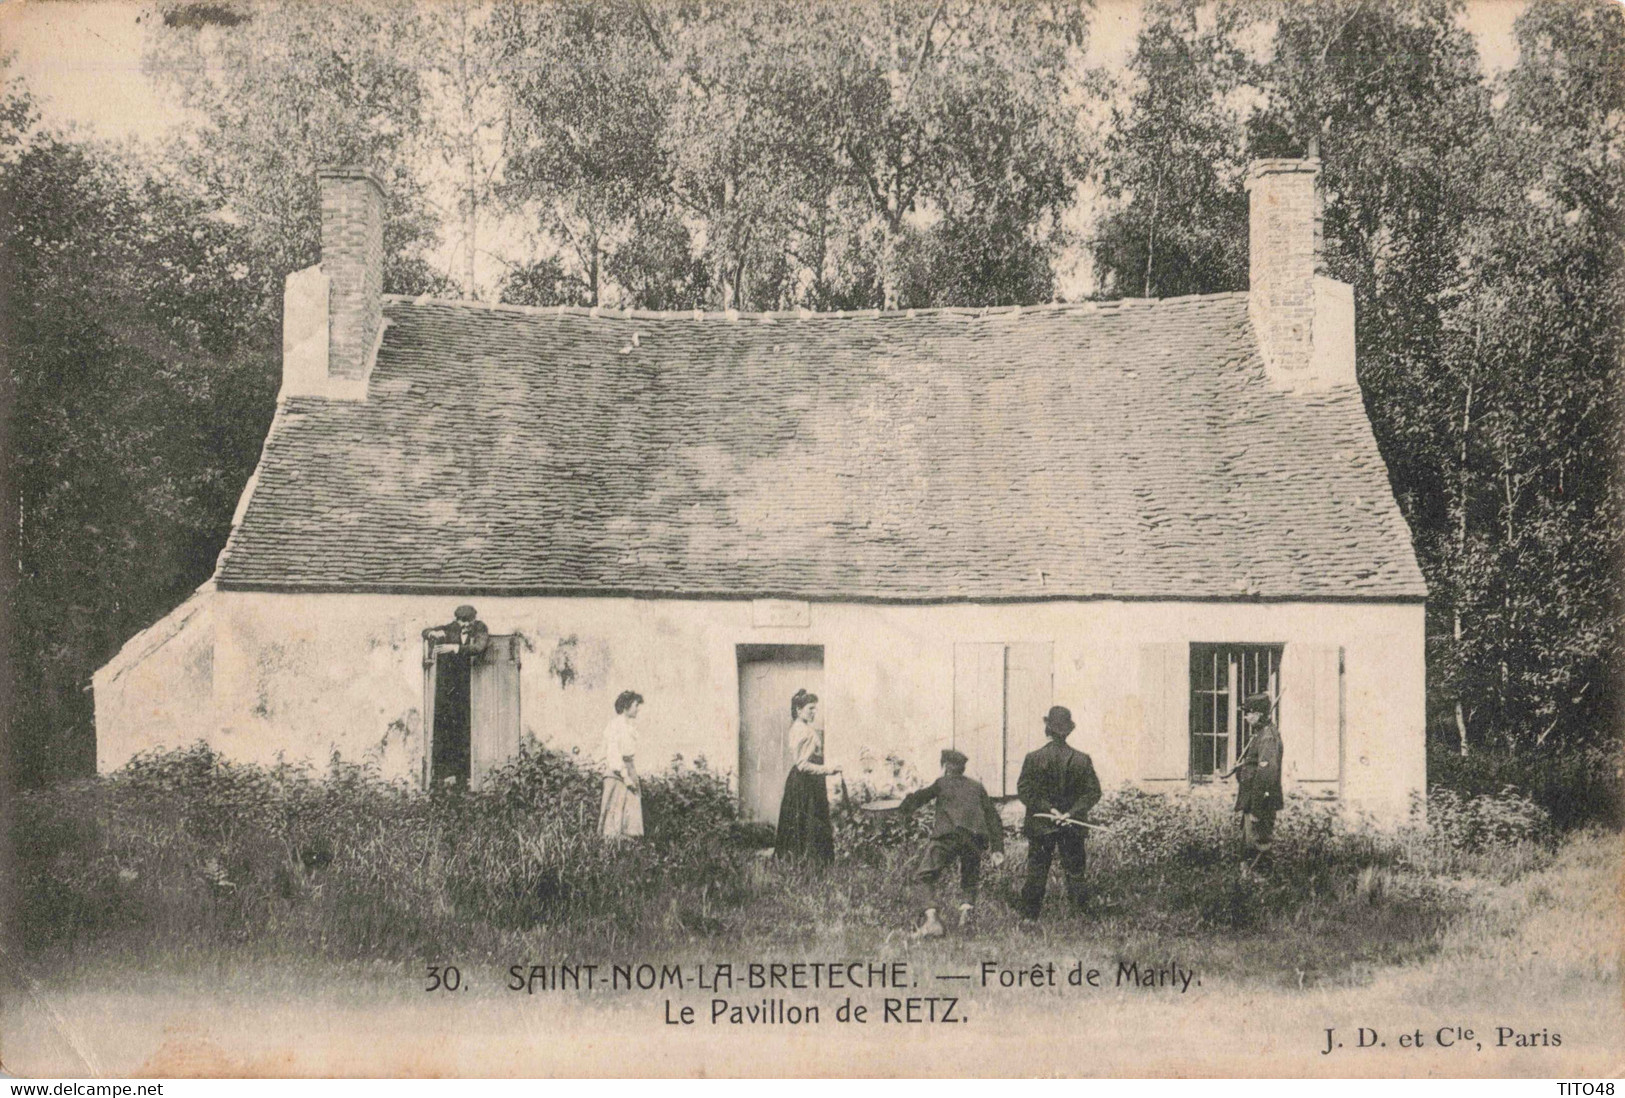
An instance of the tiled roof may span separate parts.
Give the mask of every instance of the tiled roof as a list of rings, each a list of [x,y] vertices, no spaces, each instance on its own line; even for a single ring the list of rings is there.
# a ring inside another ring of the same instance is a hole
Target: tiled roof
[[[290,397],[277,414],[248,504],[217,572],[221,588],[610,593],[918,600],[1083,597],[1416,599],[1427,592],[1356,387],[1309,393],[1283,391],[1265,380],[1242,293],[1170,300],[995,310],[841,315],[593,314],[386,297],[387,327],[365,403]]]

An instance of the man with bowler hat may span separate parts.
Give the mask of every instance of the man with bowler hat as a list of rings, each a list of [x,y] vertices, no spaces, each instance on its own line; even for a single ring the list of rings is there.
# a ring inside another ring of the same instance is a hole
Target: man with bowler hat
[[[1101,797],[1100,786],[1089,756],[1068,746],[1066,740],[1075,727],[1069,709],[1054,705],[1044,717],[1047,744],[1025,756],[1016,791],[1026,810],[1023,831],[1029,841],[1026,879],[1019,898],[1022,917],[1035,920],[1041,910],[1053,857],[1059,852],[1069,898],[1075,907],[1081,909],[1087,901],[1085,832],[1084,819]]]

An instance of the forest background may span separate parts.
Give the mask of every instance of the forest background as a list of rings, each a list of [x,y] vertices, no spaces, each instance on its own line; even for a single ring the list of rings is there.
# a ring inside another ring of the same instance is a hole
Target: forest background
[[[147,79],[180,120],[159,135],[118,140],[42,120],[41,100],[15,63],[0,94],[0,345],[6,497],[7,737],[13,779],[30,788],[95,770],[90,673],[210,575],[270,420],[279,379],[282,278],[319,258],[315,168],[335,161],[373,165],[388,185],[386,290],[519,303],[756,310],[1009,305],[1078,298],[1156,297],[1246,289],[1246,162],[1318,149],[1323,162],[1326,256],[1332,275],[1356,287],[1360,384],[1428,583],[1428,714],[1433,778],[1471,790],[1517,783],[1564,820],[1619,816],[1621,661],[1620,318],[1625,315],[1625,17],[1612,2],[1532,0],[1511,24],[1506,66],[1487,65],[1461,5],[1444,0],[1155,0],[1138,10],[1133,45],[1108,65],[1090,49],[1102,12],[1065,0],[703,3],[623,0],[315,4],[212,2],[132,7]]]

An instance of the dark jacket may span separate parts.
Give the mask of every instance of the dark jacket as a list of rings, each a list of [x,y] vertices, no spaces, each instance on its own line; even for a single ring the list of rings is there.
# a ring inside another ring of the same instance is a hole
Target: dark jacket
[[[1027,809],[1023,829],[1028,836],[1051,834],[1060,826],[1049,820],[1037,818],[1039,814],[1053,811],[1067,813],[1081,821],[1101,798],[1101,789],[1089,756],[1052,738],[1046,745],[1028,754],[1023,763],[1017,786],[1017,795]]]
[[[489,629],[485,623],[476,619],[468,624],[455,620],[445,625],[423,630],[423,637],[435,644],[460,644],[460,654],[476,657],[486,652],[490,643]]]
[[[1272,813],[1283,807],[1282,772],[1283,746],[1274,722],[1265,722],[1260,724],[1238,759],[1235,770],[1239,781],[1235,810],[1255,815]]]
[[[935,820],[932,831],[932,838],[944,836],[961,829],[970,833],[980,846],[988,846],[994,851],[1002,851],[1004,847],[1002,822],[990,797],[978,781],[962,776],[944,774],[930,785],[905,797],[898,810],[906,816],[933,798],[936,802]]]

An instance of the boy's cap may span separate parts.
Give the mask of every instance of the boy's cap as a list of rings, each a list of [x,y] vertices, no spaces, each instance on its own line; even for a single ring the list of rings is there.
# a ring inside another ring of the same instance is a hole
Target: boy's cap
[[[940,758],[941,764],[945,766],[950,765],[956,765],[963,766],[968,763],[968,756],[962,752],[955,749],[950,748],[942,750]]]
[[[1243,702],[1243,711],[1258,713],[1268,716],[1271,710],[1272,699],[1268,693],[1261,692],[1247,696]]]

